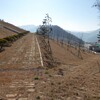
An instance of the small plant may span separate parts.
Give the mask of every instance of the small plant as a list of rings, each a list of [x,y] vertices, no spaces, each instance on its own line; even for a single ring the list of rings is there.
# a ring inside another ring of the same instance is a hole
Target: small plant
[[[35,77],[34,80],[39,80],[39,78],[37,77]]]
[[[8,41],[4,39],[0,39],[0,49],[1,49],[6,45],[8,45]]]
[[[46,70],[45,74],[49,74]]]
[[[62,82],[58,82],[58,85],[62,84],[60,83]]]
[[[37,96],[36,99],[40,99],[40,96]]]
[[[52,77],[50,74],[49,77]]]
[[[54,85],[54,83],[51,83],[51,85]]]

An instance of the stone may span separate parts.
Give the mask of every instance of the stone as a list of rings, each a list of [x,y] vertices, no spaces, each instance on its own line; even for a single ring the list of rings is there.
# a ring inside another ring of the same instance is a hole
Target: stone
[[[26,91],[30,92],[34,92],[36,90],[32,89],[29,89]]]
[[[17,100],[28,100],[28,98],[20,98]]]
[[[17,94],[7,94],[6,97],[9,98],[13,98],[17,96]]]

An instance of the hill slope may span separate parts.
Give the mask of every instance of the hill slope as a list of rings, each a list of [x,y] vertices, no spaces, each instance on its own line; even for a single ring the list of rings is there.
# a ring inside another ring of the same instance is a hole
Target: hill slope
[[[58,42],[55,40],[50,40],[50,43],[52,51],[52,55],[54,59],[54,62],[58,65],[51,69],[48,68],[51,66],[45,66],[48,67],[45,73],[44,74],[42,73],[43,76],[39,77],[43,79],[43,82],[42,80],[37,81],[40,83],[39,85],[39,91],[41,91],[45,94],[42,97],[40,96],[42,99],[52,100],[52,99],[56,100],[60,99],[58,100],[99,100],[100,96],[99,94],[100,92],[100,67],[99,69],[100,62],[99,64],[100,56],[98,55],[96,55],[91,52],[83,50],[80,51],[80,56],[78,56],[78,54],[79,48],[76,48],[72,46],[69,46],[67,43],[62,45],[62,43],[58,41]],[[44,45],[43,47],[43,43],[41,48],[45,50]],[[42,85],[40,82],[42,81],[43,83]],[[39,40],[40,42],[40,39]],[[40,43],[41,45],[41,42]]]
[[[53,33],[52,31],[51,36],[55,39],[60,40],[58,41],[62,41],[66,43],[67,42],[71,42],[69,43],[75,45],[78,44],[80,41],[81,43],[81,44],[85,42],[83,41],[79,38],[67,31],[66,31],[60,27],[56,25],[54,25],[53,27],[52,25]]]
[[[35,100],[39,99],[44,100],[99,100],[100,98],[100,65],[99,60],[100,62],[100,56],[94,54],[89,51],[81,50],[80,53],[80,57],[78,54],[79,48],[67,44],[67,43],[62,45],[61,41],[63,36],[66,38],[64,35],[66,33],[57,26],[56,25],[52,35],[53,35],[54,40],[50,39],[50,44],[55,64],[58,65],[50,69],[49,66],[40,66],[39,50],[38,47],[36,40],[35,35],[30,33],[20,38],[16,41],[9,47],[5,48],[5,51],[1,52],[0,53],[0,99],[3,100]],[[76,37],[69,34],[66,35],[68,38],[67,39],[72,39],[76,41],[78,41]],[[60,40],[56,41],[56,36],[58,35]],[[14,33],[18,32],[17,28],[16,31],[13,28]],[[71,38],[70,37],[71,35],[73,37]],[[46,46],[45,48],[42,49],[46,49]],[[41,56],[43,53],[42,51]]]
[[[0,38],[2,38],[12,35],[19,33],[26,31],[22,29],[11,24],[7,22],[5,22],[1,20],[0,21]]]

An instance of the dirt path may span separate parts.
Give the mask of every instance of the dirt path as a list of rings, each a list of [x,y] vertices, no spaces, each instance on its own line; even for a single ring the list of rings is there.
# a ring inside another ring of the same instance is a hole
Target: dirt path
[[[0,68],[2,65],[2,68],[5,68],[6,65],[8,67],[9,65],[11,69],[11,66],[16,68],[17,67],[18,69],[18,66],[21,67],[19,66],[24,67],[22,66],[26,67],[29,66],[31,67],[35,65],[35,39],[34,35],[30,34],[27,36],[26,36],[19,40],[15,43],[9,48],[6,48],[6,50],[4,52],[0,53]]]
[[[34,84],[33,77],[35,76],[37,69],[38,71],[38,66],[40,66],[40,61],[38,49],[36,44],[35,37],[33,34],[29,34],[25,36],[13,43],[11,47],[7,47],[4,51],[0,53],[0,100],[34,100],[31,98],[33,98],[32,94],[35,90],[34,89]]]

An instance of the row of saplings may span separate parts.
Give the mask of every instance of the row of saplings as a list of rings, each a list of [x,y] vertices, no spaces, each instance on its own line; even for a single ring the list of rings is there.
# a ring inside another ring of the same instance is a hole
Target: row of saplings
[[[28,33],[30,32],[28,31],[27,31],[14,35],[10,36],[0,39],[0,51],[4,50],[4,47],[8,47],[11,46],[12,43],[17,40],[23,36],[24,36]]]

